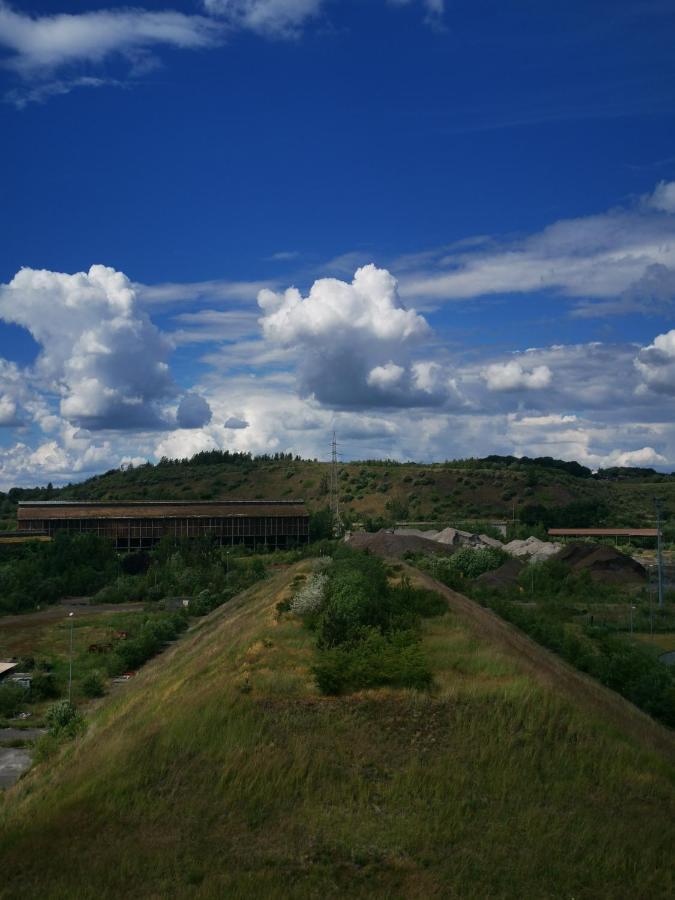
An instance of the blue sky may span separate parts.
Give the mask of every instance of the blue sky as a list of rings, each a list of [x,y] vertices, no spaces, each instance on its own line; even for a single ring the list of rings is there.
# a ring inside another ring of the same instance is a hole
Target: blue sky
[[[331,428],[337,427],[346,455],[433,459],[495,452],[575,457],[588,465],[639,464],[675,468],[675,57],[675,0],[606,3],[407,0],[167,0],[130,6],[107,2],[0,2],[0,419],[0,486],[64,481],[126,462],[217,447],[326,456]]]

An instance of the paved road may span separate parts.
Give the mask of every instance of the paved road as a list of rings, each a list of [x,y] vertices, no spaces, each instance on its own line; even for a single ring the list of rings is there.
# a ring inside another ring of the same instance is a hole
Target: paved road
[[[30,747],[26,748],[0,747],[0,790],[7,789],[17,781],[22,773],[31,767],[32,756]],[[0,743],[19,740],[33,741],[45,733],[46,729],[36,728],[21,729],[15,728],[2,728],[0,732]]]
[[[32,758],[30,752],[23,748],[0,748],[0,790],[7,789],[17,781],[21,774],[30,767]]]
[[[10,741],[19,740],[32,741],[46,733],[46,729],[42,728],[15,728],[9,727],[0,729],[0,743],[6,743]]]

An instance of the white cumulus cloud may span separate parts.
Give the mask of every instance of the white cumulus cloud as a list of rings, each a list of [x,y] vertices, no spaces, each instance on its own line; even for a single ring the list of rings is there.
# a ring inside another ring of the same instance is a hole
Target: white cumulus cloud
[[[643,381],[639,389],[650,389],[658,393],[671,394],[675,395],[675,328],[664,334],[658,335],[651,344],[641,350],[635,360],[635,366]]]
[[[518,362],[513,360],[503,363],[495,363],[486,367],[481,374],[490,391],[512,391],[524,389],[542,389],[548,387],[551,381],[551,371],[547,365],[534,366],[528,371]]]
[[[26,268],[19,271],[9,284],[0,285],[0,318],[26,328],[41,347],[34,374],[46,390],[55,392],[60,398],[60,415],[67,420],[87,429],[157,427],[164,424],[158,403],[178,393],[166,363],[171,346],[137,304],[134,289],[125,274],[104,266],[94,264],[87,273],[67,274]]]
[[[443,402],[448,390],[431,365],[411,361],[412,349],[431,333],[426,320],[412,309],[406,309],[399,300],[396,279],[387,271],[370,264],[358,269],[351,283],[332,278],[319,279],[313,284],[306,298],[294,287],[282,293],[264,290],[259,293],[259,304],[264,314],[260,321],[267,342],[294,350],[301,393],[315,396],[320,402],[333,407],[392,406],[434,405]]]
[[[667,463],[667,459],[653,448],[648,446],[635,450],[622,452],[618,452],[613,462],[613,466],[628,467],[636,466],[641,467]]]
[[[381,366],[377,366],[368,373],[367,379],[367,383],[372,386],[383,388],[390,388],[400,382],[405,373],[405,369],[391,362]]]
[[[675,213],[675,182],[669,182],[661,181],[647,200],[647,204],[657,210],[668,213]]]

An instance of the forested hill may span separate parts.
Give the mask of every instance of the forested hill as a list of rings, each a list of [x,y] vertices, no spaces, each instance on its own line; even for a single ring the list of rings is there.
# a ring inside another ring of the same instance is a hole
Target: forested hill
[[[675,520],[675,477],[644,468],[613,468],[594,473],[580,464],[546,457],[534,459],[492,455],[482,459],[466,459],[433,464],[401,463],[394,461],[359,461],[340,464],[341,507],[347,519],[385,523],[399,521],[457,522],[506,519],[519,521],[524,525],[568,526],[646,526],[654,523],[654,496],[663,497],[665,518]],[[62,487],[16,488],[1,496],[0,514],[7,528],[14,519],[17,500],[52,499],[102,501],[127,500],[304,498],[312,512],[327,507],[329,464],[282,453],[255,457],[248,454],[208,451],[183,460],[164,459],[157,463],[112,470],[77,484]]]

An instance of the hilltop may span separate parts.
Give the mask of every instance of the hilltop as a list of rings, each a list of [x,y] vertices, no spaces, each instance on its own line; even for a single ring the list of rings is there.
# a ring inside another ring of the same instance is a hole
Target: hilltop
[[[435,674],[431,692],[379,689],[338,697],[320,696],[311,673],[313,637],[297,618],[277,613],[277,605],[290,597],[294,578],[312,565],[306,560],[257,585],[199,622],[190,633],[93,713],[87,733],[31,773],[6,795],[0,818],[1,897],[298,897],[597,897],[672,896],[673,736],[612,693],[590,682],[479,606],[435,584],[452,606],[448,613],[423,624],[422,642]]]
[[[340,466],[340,491],[342,508],[348,521],[418,521],[446,523],[459,521],[514,520],[530,526],[542,521],[546,525],[574,526],[611,525],[617,527],[654,525],[654,495],[664,498],[664,518],[675,517],[675,476],[658,473],[651,469],[606,469],[595,474],[577,463],[545,458],[535,459],[495,456],[430,464],[377,461],[344,462]],[[259,457],[211,450],[184,460],[171,460],[114,470],[62,488],[11,489],[1,502],[0,515],[8,522],[13,518],[17,499],[52,499],[102,501],[131,500],[304,498],[311,510],[319,511],[328,505],[329,464],[283,454]]]

